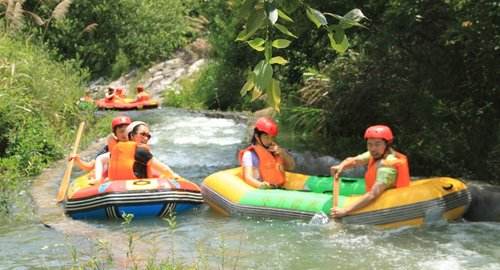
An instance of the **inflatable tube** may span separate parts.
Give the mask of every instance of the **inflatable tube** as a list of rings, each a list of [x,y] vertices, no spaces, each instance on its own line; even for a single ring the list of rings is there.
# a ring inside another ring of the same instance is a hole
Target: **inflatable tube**
[[[67,199],[64,204],[65,213],[75,219],[96,219],[119,218],[125,213],[133,214],[135,218],[148,217],[152,217],[156,216],[161,217],[167,216],[173,213],[180,213],[189,210],[203,202],[199,187],[195,184],[185,179],[167,179],[163,178],[141,179],[108,181],[98,185],[89,185],[88,173],[76,179],[71,184],[68,191]]]
[[[134,102],[134,99],[132,99],[126,98],[121,101],[113,102],[107,102],[103,99],[96,100],[95,104],[99,109],[106,110],[131,110],[146,109],[157,108],[159,105],[159,101],[154,99],[151,99],[146,101]]]
[[[212,174],[204,179],[201,188],[204,199],[214,210],[228,216],[237,215],[243,215],[284,218],[300,218],[309,219],[318,213],[329,213],[332,205],[332,182],[331,177],[316,177],[293,173],[286,173],[287,183],[284,189],[261,190],[252,187],[243,181],[240,168],[235,168]],[[466,186],[460,180],[444,177],[413,181],[409,187],[387,190],[373,203],[341,219],[341,223],[352,224],[366,224],[393,227],[412,225],[420,225],[426,222],[426,218],[437,217],[447,220],[453,220],[461,218],[470,202],[471,198]],[[355,201],[365,192],[364,179],[360,178],[341,178],[340,186],[339,207],[344,207]]]

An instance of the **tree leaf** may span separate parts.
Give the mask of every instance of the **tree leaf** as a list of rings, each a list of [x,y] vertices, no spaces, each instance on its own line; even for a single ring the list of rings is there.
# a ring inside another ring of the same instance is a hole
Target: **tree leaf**
[[[269,11],[268,9],[268,18],[272,25],[273,23],[273,25],[277,22],[278,18],[278,11],[275,7],[271,7]]]
[[[241,96],[243,96],[247,94],[247,92],[251,90],[255,85],[254,80],[255,82],[255,75],[253,72],[249,72],[248,74],[246,83],[245,83],[240,91]]]
[[[286,48],[290,45],[291,41],[286,39],[277,39],[272,42],[272,46],[276,48]]]
[[[257,65],[254,70],[255,76],[255,86],[264,91],[270,89],[272,81],[273,71],[272,66],[268,63],[263,60],[261,60]]]
[[[367,19],[367,17],[363,14],[361,10],[356,8],[350,11],[343,16],[345,19],[357,22],[361,21],[363,19]]]
[[[359,21],[366,17],[364,15],[359,9],[354,9],[349,12],[345,14],[347,15],[342,16],[335,14],[329,13],[325,13],[325,15],[328,15],[333,17],[339,20],[339,25],[344,29],[348,29],[354,26],[358,27],[367,28],[367,27],[359,23]]]
[[[325,16],[319,11],[315,9],[308,7],[306,10],[306,14],[310,21],[312,21],[316,26],[318,28],[323,25],[327,25],[328,23]]]
[[[274,26],[275,27],[281,32],[284,34],[285,34],[292,37],[297,38],[297,36],[296,36],[292,33],[284,26],[278,23],[274,24]]]
[[[344,32],[344,34],[341,43],[337,43],[335,39],[334,34],[331,32],[329,32],[328,35],[330,42],[331,47],[336,51],[341,54],[345,52],[349,46],[348,39],[347,41],[347,37]]]
[[[278,16],[284,20],[290,22],[294,22],[292,18],[291,18],[286,14],[282,11],[278,9]]]
[[[277,64],[284,65],[288,63],[288,61],[282,57],[281,56],[278,56],[271,58],[272,59],[268,62],[271,64]]]
[[[259,10],[251,14],[246,25],[246,27],[238,36],[236,40],[239,41],[245,41],[255,33],[263,24],[265,20],[266,16],[264,10]]]
[[[252,47],[255,50],[259,51],[263,51],[265,49],[264,46],[261,46],[267,41],[261,38],[257,38],[249,41],[247,41],[248,45]]]
[[[252,98],[251,100],[252,102],[259,98],[262,94],[262,91],[256,86],[255,86],[252,91]]]
[[[269,91],[267,91],[267,101],[270,106],[275,110],[278,112],[280,111],[281,93],[281,91],[278,80],[273,79],[271,85],[271,87]]]

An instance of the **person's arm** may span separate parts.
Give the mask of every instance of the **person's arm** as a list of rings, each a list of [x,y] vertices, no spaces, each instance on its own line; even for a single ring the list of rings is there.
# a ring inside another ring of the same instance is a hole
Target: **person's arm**
[[[378,184],[375,184],[370,192],[364,194],[359,200],[348,206],[344,208],[332,208],[331,213],[333,217],[338,218],[345,216],[352,212],[362,208],[366,206],[376,199],[377,198],[387,189],[387,185],[380,183],[376,183]]]
[[[274,143],[270,146],[269,151],[279,156],[283,159],[283,164],[284,168],[286,171],[290,171],[294,169],[295,167],[295,161],[293,157],[284,149],[280,147],[275,143]]]
[[[107,165],[108,163],[109,165],[110,153],[108,152],[100,155],[96,158],[94,175],[94,179],[99,180],[101,180],[103,177],[103,172],[104,172]]]
[[[77,153],[76,155],[69,156],[69,161],[74,160],[74,161],[80,169],[85,171],[89,171],[93,169],[95,165],[95,160],[93,160],[89,162],[83,161]]]
[[[369,151],[354,157],[349,157],[345,159],[340,163],[331,167],[330,170],[331,175],[336,179],[337,179],[344,170],[360,166],[365,165],[368,163],[369,155]]]
[[[160,161],[153,157],[151,160],[150,159],[152,169],[156,170],[157,171],[161,174],[166,177],[175,178],[180,178],[180,176],[171,169],[168,165],[164,164]]]

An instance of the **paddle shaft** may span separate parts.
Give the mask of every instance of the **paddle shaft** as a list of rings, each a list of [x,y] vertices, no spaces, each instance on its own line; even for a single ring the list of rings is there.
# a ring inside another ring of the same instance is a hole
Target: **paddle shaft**
[[[333,206],[334,208],[338,207],[339,194],[340,190],[339,179],[337,176],[333,176]]]
[[[56,202],[59,203],[65,200],[71,174],[74,162],[74,159],[71,159],[68,163],[61,183],[59,189],[56,199]],[[71,156],[72,156],[76,155],[85,123],[81,122],[78,129],[76,139],[73,146]]]

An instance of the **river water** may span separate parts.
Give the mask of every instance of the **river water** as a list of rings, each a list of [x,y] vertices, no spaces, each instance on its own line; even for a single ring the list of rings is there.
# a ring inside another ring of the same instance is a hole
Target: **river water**
[[[139,261],[154,258],[157,262],[162,261],[193,266],[202,269],[434,269],[500,269],[500,225],[496,223],[469,223],[461,222],[416,228],[406,228],[383,230],[368,226],[343,226],[332,222],[324,225],[314,225],[305,220],[277,220],[241,217],[224,217],[204,206],[191,212],[176,216],[170,223],[162,219],[135,220],[129,225],[122,225],[120,221],[93,221],[75,222],[60,214],[60,206],[49,206],[45,209],[32,208],[33,200],[39,203],[45,197],[54,197],[64,168],[56,168],[52,176],[36,180],[48,183],[47,194],[18,194],[21,199],[16,205],[14,217],[0,223],[0,269],[59,269],[74,266],[107,269],[112,268],[121,269],[131,263],[124,262],[128,248],[128,239],[133,239],[133,253]],[[236,166],[236,152],[244,143],[247,127],[245,122],[227,118],[211,118],[203,114],[174,109],[161,109],[131,114],[133,118],[150,122],[153,136],[151,142],[155,156],[172,167],[176,172],[198,183],[206,176],[216,171]],[[35,187],[32,192],[41,193]]]

